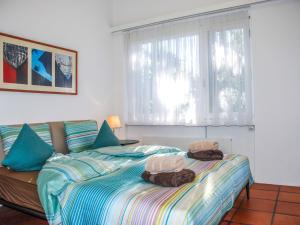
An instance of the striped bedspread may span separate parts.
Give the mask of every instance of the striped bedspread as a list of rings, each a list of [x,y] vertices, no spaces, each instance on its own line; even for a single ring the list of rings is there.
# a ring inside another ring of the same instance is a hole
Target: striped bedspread
[[[76,153],[65,156],[59,154],[50,158],[40,173],[38,180],[38,189],[40,198],[50,224],[79,225],[110,225],[125,224],[148,225],[167,225],[187,224],[191,225],[218,224],[225,213],[232,208],[234,200],[248,181],[252,179],[247,157],[239,155],[226,155],[222,161],[205,162],[186,158],[188,168],[196,172],[196,178],[193,182],[177,187],[160,187],[144,181],[141,177],[147,158],[155,154],[178,154],[185,155],[186,153],[175,148],[158,146],[149,146],[131,147],[125,146],[104,148]]]

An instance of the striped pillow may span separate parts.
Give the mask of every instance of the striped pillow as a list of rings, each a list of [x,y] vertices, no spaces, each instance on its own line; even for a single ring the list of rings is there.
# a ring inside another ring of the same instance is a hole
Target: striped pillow
[[[67,144],[70,151],[73,152],[80,152],[86,150],[90,148],[94,142],[97,136],[98,132],[97,124],[96,121],[87,120],[89,121],[71,122],[64,122],[64,126],[65,130]]]
[[[19,126],[13,125],[8,125],[6,126],[0,126],[0,134],[2,139],[3,145],[3,149],[5,154],[9,154],[8,153],[18,136],[23,126],[24,125],[17,125]],[[38,135],[44,141],[51,146],[52,146],[52,141],[49,126],[46,122],[42,124],[30,125],[30,126]]]

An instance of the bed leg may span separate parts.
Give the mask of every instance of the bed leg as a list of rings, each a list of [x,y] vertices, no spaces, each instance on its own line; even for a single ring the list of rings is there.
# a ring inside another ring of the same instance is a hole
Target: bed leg
[[[250,182],[248,181],[246,185],[246,192],[247,198],[249,201],[250,195]]]

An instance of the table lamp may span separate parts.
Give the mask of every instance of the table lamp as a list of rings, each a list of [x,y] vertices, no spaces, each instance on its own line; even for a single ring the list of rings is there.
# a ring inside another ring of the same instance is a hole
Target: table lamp
[[[109,125],[113,132],[114,133],[115,131],[115,129],[120,128],[121,128],[121,124],[119,116],[114,115],[110,115],[109,117],[108,115],[107,121]]]

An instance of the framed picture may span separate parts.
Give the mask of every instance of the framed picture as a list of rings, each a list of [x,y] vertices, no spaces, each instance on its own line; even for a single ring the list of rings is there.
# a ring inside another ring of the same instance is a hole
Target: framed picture
[[[64,94],[77,95],[78,85],[77,56],[77,51],[72,50],[22,38],[14,36],[8,34],[0,33],[0,91],[9,91],[30,92],[56,94]]]

